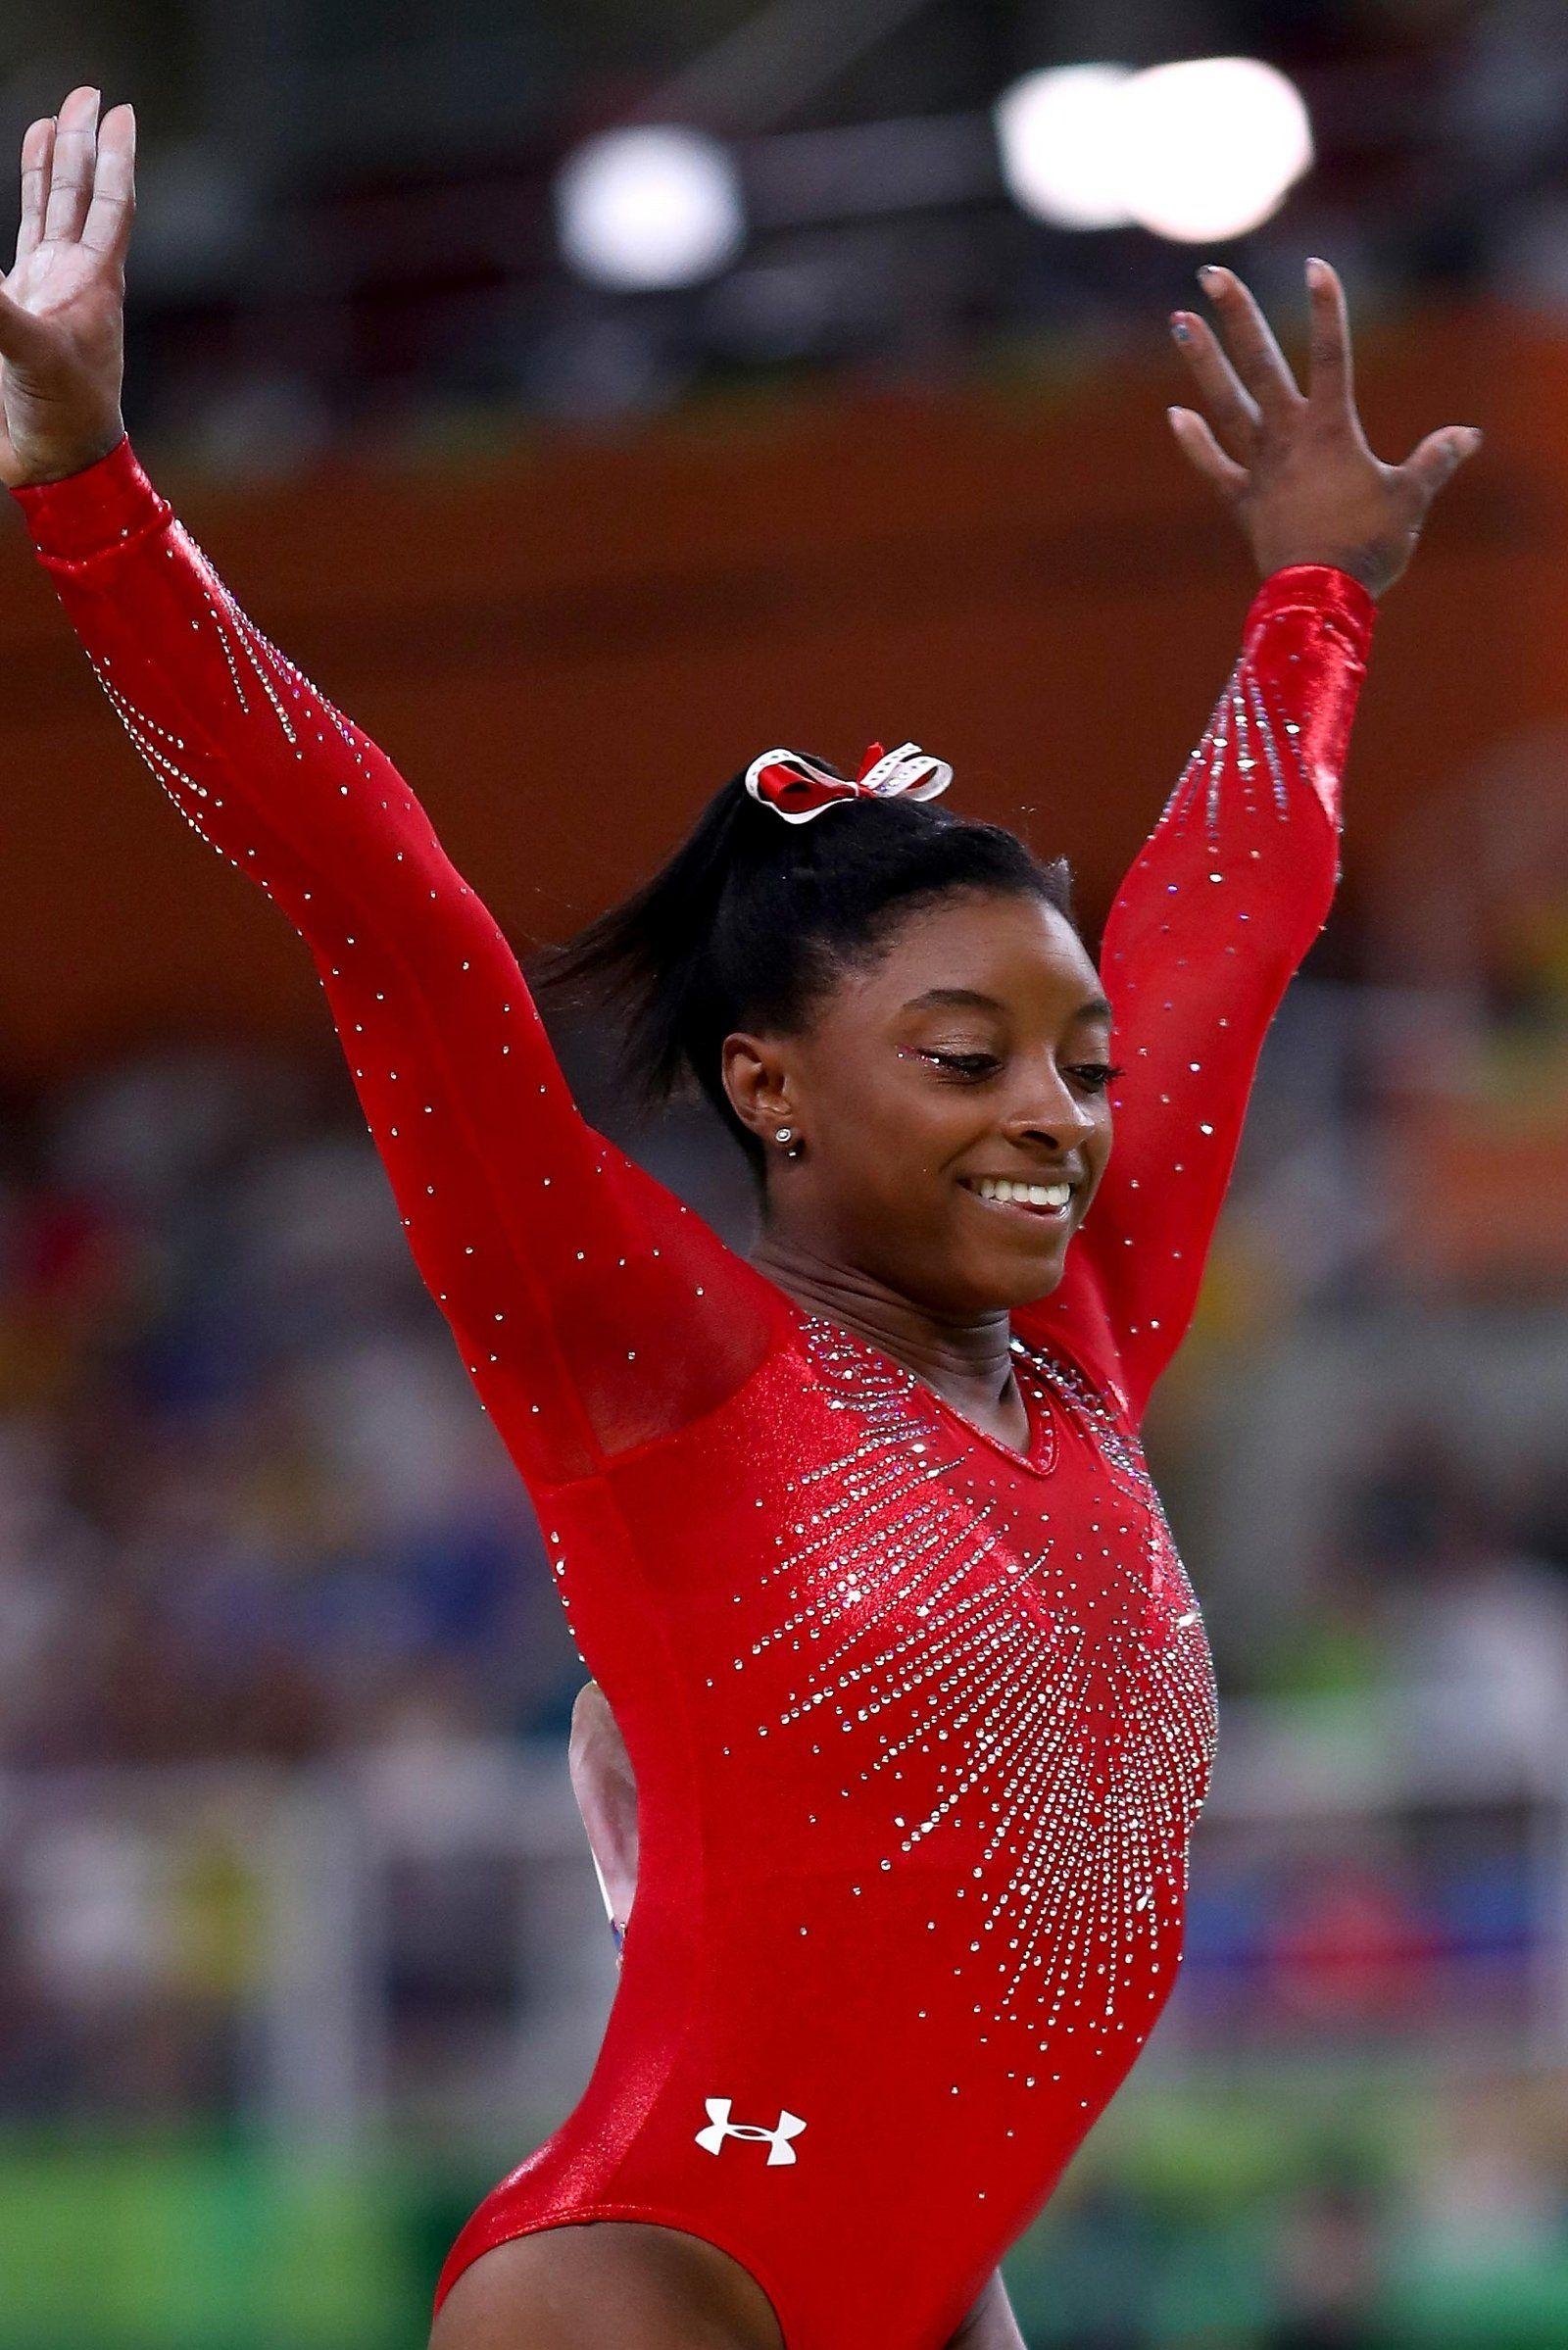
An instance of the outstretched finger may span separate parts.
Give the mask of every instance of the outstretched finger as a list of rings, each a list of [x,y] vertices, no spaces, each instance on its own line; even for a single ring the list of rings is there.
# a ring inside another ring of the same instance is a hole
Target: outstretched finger
[[[1224,448],[1237,458],[1250,455],[1258,419],[1257,407],[1237,376],[1210,326],[1195,313],[1176,312],[1171,318],[1172,335],[1198,386],[1210,426]]]
[[[1446,486],[1462,465],[1480,449],[1484,435],[1477,427],[1446,427],[1426,436],[1399,469],[1418,489],[1425,503],[1430,503]]]
[[[51,177],[56,129],[54,117],[40,118],[30,125],[23,140],[21,166],[22,189],[21,218],[15,263],[24,261],[41,241]]]
[[[1342,416],[1353,415],[1353,371],[1348,318],[1341,279],[1329,264],[1315,257],[1307,261],[1305,269],[1311,315],[1308,397],[1315,406]]]
[[[97,154],[91,200],[81,233],[82,244],[114,261],[122,261],[128,241],[134,210],[135,119],[130,104],[120,104],[105,117],[98,137]]]
[[[1221,449],[1207,420],[1193,411],[1182,407],[1170,407],[1167,414],[1177,443],[1196,469],[1228,501],[1235,498],[1248,488],[1250,477],[1248,469],[1235,462]]]
[[[1286,416],[1298,406],[1301,395],[1255,297],[1233,271],[1211,264],[1197,273],[1218,316],[1220,337],[1240,378],[1266,418]]]
[[[86,85],[74,89],[63,105],[57,122],[51,178],[43,234],[45,241],[73,241],[79,237],[90,200],[94,167],[100,92]]]

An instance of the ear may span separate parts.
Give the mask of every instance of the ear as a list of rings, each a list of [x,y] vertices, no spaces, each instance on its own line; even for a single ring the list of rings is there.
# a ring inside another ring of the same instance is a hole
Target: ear
[[[725,1092],[738,1119],[761,1142],[771,1143],[777,1126],[794,1124],[797,1105],[790,1075],[775,1040],[736,1031],[725,1038],[721,1051],[721,1074]]]

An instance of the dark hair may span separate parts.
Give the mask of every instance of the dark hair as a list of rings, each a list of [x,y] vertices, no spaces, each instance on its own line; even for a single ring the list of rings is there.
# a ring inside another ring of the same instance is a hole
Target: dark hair
[[[866,798],[832,807],[806,824],[789,824],[747,793],[743,770],[714,793],[684,842],[647,883],[561,946],[542,950],[533,966],[545,987],[595,999],[622,1018],[618,1072],[636,1100],[649,1109],[664,1103],[688,1076],[695,1079],[762,1179],[768,1154],[727,1100],[721,1073],[721,1043],[734,1029],[762,1027],[797,1034],[839,972],[874,959],[900,919],[920,904],[963,891],[1036,896],[1074,923],[1071,871],[1063,857],[1044,864],[1014,832],[906,797]]]

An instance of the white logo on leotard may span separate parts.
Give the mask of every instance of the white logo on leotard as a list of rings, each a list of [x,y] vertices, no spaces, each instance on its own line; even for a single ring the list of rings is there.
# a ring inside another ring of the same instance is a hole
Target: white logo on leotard
[[[772,2130],[757,2125],[736,2125],[729,2120],[733,2100],[726,2097],[709,2097],[704,2101],[710,2121],[696,2133],[696,2143],[716,2156],[727,2137],[766,2141],[769,2146],[767,2165],[794,2164],[798,2158],[790,2141],[807,2128],[806,2121],[782,2109],[778,2123]]]

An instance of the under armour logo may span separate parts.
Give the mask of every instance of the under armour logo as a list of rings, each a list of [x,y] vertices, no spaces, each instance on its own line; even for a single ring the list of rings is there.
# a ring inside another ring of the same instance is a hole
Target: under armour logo
[[[769,2146],[767,2165],[794,2164],[798,2157],[790,2141],[807,2128],[805,2120],[781,2109],[778,2124],[772,2130],[757,2125],[735,2125],[729,2119],[732,2106],[731,2098],[709,2097],[704,2101],[710,2121],[696,2133],[696,2143],[717,2156],[726,2137],[766,2141]]]

